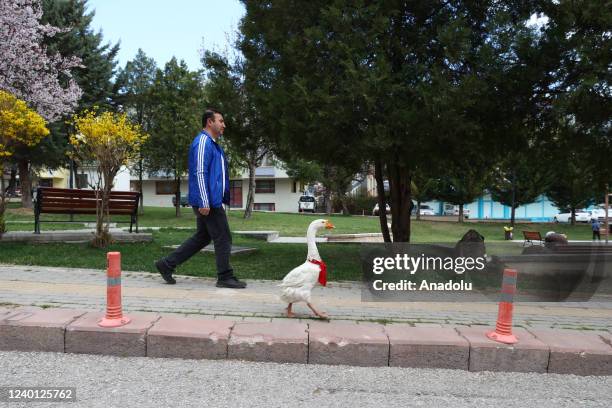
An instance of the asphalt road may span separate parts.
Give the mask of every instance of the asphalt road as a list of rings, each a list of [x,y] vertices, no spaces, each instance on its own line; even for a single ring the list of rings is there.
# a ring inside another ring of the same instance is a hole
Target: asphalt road
[[[102,356],[44,353],[0,352],[0,386],[25,386],[76,387],[77,402],[71,403],[48,402],[10,403],[0,402],[0,406],[13,407],[158,407],[354,407],[368,406],[380,408],[393,407],[539,407],[612,407],[612,377],[581,377],[569,375],[503,373],[474,373],[450,370],[383,368],[236,362],[232,361],[203,361],[143,358],[121,358]]]

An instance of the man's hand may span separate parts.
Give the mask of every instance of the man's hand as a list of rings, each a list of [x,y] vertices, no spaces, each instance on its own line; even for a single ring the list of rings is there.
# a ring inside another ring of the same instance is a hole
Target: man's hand
[[[210,208],[199,208],[198,210],[201,215],[206,216],[209,214],[210,210]]]

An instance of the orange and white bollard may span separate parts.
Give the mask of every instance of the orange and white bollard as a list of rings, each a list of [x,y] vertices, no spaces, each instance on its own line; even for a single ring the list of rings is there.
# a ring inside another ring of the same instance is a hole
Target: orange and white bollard
[[[499,306],[497,322],[495,331],[487,333],[487,337],[495,341],[508,344],[513,344],[518,342],[518,338],[512,334],[512,325],[513,303],[514,295],[516,291],[517,271],[513,269],[504,269],[501,294]]]
[[[109,252],[107,255],[108,268],[107,269],[107,307],[105,317],[98,322],[98,325],[102,327],[118,327],[130,323],[130,318],[123,316],[122,310],[121,287],[121,256],[120,252]]]

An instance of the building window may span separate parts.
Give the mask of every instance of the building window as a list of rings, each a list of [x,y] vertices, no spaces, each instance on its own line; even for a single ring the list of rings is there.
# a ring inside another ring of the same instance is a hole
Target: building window
[[[267,211],[275,211],[275,203],[254,203],[254,210]]]
[[[171,195],[175,194],[176,190],[176,185],[175,181],[156,181],[156,194],[159,195]]]
[[[82,174],[77,174],[76,177],[76,187],[77,189],[81,189],[88,188],[88,175],[84,173]]]
[[[275,193],[275,180],[256,180],[255,193]]]
[[[42,178],[44,179],[39,179],[38,185],[40,186],[38,187],[53,187],[53,180],[50,178]]]
[[[242,180],[230,180],[230,208],[242,208]]]

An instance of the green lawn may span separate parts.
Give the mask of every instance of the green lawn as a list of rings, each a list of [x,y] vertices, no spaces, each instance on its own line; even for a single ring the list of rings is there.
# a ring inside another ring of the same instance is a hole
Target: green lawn
[[[105,269],[106,251],[121,251],[123,270],[155,272],[153,262],[172,251],[164,246],[181,244],[194,230],[176,230],[176,226],[194,227],[194,217],[188,209],[183,209],[183,216],[176,219],[172,208],[148,208],[139,223],[144,229],[148,226],[167,227],[153,233],[153,243],[112,245],[105,250],[95,249],[85,244],[42,244],[0,243],[0,263]],[[247,279],[280,279],[290,270],[304,261],[306,254],[306,244],[271,244],[261,241],[234,235],[234,245],[258,248],[258,253],[232,256],[232,263],[238,276]],[[494,241],[498,244],[487,249],[489,253],[517,253],[522,245],[503,242],[503,223],[464,223],[414,220],[412,224],[412,242],[447,242],[454,243],[468,230],[472,228],[484,235],[486,242]],[[254,213],[250,220],[243,220],[241,211],[230,211],[229,220],[232,230],[279,230],[282,236],[303,236],[309,223],[320,216],[314,215],[267,213]],[[329,266],[329,280],[361,280],[360,244],[348,244],[328,243],[318,245],[321,255]],[[366,232],[379,232],[378,218],[357,216],[349,217],[334,215],[328,218],[336,225],[335,234]],[[538,230],[543,233],[550,230],[566,233],[570,239],[591,239],[589,225],[530,224],[516,226],[515,238],[520,238],[520,229]],[[215,277],[215,262],[213,254],[199,254],[180,267],[178,274]],[[21,209],[10,209],[7,217],[8,221],[32,221],[32,215]],[[42,224],[43,231],[55,228],[73,229],[79,224]],[[8,223],[8,230],[33,230],[33,224],[22,224]],[[65,216],[51,216],[44,219],[66,219]]]
[[[475,229],[484,236],[486,241],[503,241],[503,223],[484,222],[460,224],[456,222],[434,221],[412,221],[412,242],[456,242],[466,232],[471,228]],[[275,230],[280,232],[281,236],[304,236],[309,223],[313,220],[324,216],[321,215],[254,212],[250,220],[242,219],[243,211],[229,211],[228,216],[232,231],[249,230]],[[144,215],[139,217],[139,226],[144,227],[195,227],[195,218],[190,208],[181,209],[181,217],[176,218],[174,208],[146,207]],[[379,218],[373,217],[331,215],[327,217],[336,227],[333,234],[366,233],[373,233],[380,232]],[[573,226],[566,224],[538,223],[536,224],[516,224],[515,229],[515,239],[522,239],[521,230],[534,230],[541,231],[542,235],[551,230],[567,234],[569,239],[581,240],[591,240],[590,226],[585,224]],[[22,209],[9,209],[6,218],[9,230],[17,230],[17,225],[9,221],[33,221],[32,213]],[[67,220],[69,216],[61,215],[50,215],[44,214],[42,220]],[[92,221],[93,216],[74,216],[75,220],[85,220]],[[116,217],[115,221],[129,221],[128,217]],[[66,229],[74,229],[76,224],[64,224]],[[45,229],[48,224],[43,223],[41,228]]]
[[[105,269],[106,251],[120,251],[122,255],[122,270],[155,272],[153,262],[170,252],[166,245],[179,244],[190,235],[190,231],[181,231],[168,229],[153,232],[154,242],[148,243],[111,245],[107,250],[96,249],[86,244],[40,244],[0,243],[0,263],[27,265],[61,266]],[[258,252],[251,254],[233,256],[231,262],[238,276],[242,278],[280,279],[294,267],[303,262],[306,256],[306,244],[269,244],[264,241],[235,237],[234,245],[258,248]],[[360,246],[356,244],[328,244],[319,246],[320,253],[329,265],[330,280],[357,280],[361,277],[359,259]],[[214,253],[203,253],[195,256],[180,267],[178,274],[214,277],[216,273]]]

